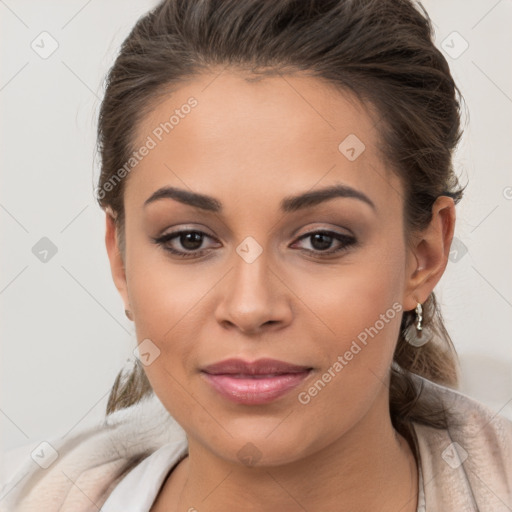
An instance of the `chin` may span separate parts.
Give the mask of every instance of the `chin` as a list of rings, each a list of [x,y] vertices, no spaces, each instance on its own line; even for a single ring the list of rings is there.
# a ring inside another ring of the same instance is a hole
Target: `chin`
[[[221,437],[202,437],[201,444],[218,457],[223,459],[230,463],[253,467],[273,467],[280,466],[295,462],[306,456],[309,451],[314,451],[314,439],[308,440],[303,433],[308,430],[306,426],[297,421],[291,428],[289,424],[283,425],[283,416],[266,418],[262,422],[249,417],[236,419],[236,424],[224,423],[226,430]]]

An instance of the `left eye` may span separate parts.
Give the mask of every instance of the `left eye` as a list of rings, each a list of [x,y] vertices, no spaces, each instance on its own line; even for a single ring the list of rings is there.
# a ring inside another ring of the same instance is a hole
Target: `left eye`
[[[305,251],[317,254],[321,256],[340,252],[348,249],[352,245],[356,244],[356,239],[352,236],[340,234],[335,232],[322,230],[308,233],[300,237],[298,241],[310,239],[310,244],[313,248],[304,248]],[[333,249],[331,248],[332,244],[337,241],[338,243],[338,247]]]
[[[184,258],[199,257],[209,249],[201,247],[206,238],[216,240],[202,231],[192,230],[184,230],[166,234],[160,237],[153,239],[154,243],[161,246],[167,251],[174,255]],[[303,234],[294,245],[303,240],[310,239],[310,244],[312,248],[302,248],[302,250],[320,256],[325,256],[344,251],[356,243],[356,239],[352,236],[346,235],[330,231],[323,230]],[[331,248],[334,242],[338,242],[338,247]],[[177,241],[182,249],[176,248]]]

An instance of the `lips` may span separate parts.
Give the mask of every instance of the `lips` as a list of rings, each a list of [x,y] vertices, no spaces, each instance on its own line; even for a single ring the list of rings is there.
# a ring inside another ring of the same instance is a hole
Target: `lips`
[[[250,405],[263,404],[273,401],[287,393],[300,384],[311,373],[312,367],[296,365],[273,359],[260,359],[253,362],[249,362],[238,359],[229,359],[208,366],[202,369],[201,373],[206,380],[221,396],[237,403]]]
[[[274,375],[294,373],[298,373],[310,369],[309,367],[296,365],[273,359],[266,358],[257,360],[253,362],[247,362],[240,359],[228,359],[205,367],[203,371],[212,375],[224,374],[231,375],[257,376],[268,375]]]

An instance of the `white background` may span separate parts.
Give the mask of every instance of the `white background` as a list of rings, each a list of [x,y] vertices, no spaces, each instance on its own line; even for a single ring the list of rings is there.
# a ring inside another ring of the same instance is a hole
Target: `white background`
[[[105,75],[120,45],[137,19],[157,2],[147,0],[73,0],[66,1],[0,0],[0,107],[1,111],[0,194],[1,252],[0,293],[1,316],[0,451],[68,432],[104,416],[107,398],[115,376],[135,347],[134,326],[124,317],[123,304],[113,285],[104,244],[104,215],[94,201],[93,188],[99,165],[94,149],[96,121]],[[512,76],[510,68],[512,1],[425,0],[424,4],[435,23],[437,44],[459,50],[464,42],[455,31],[470,45],[458,58],[446,57],[465,98],[470,118],[455,164],[463,184],[469,179],[466,195],[457,208],[456,236],[467,248],[467,254],[451,259],[437,291],[448,328],[463,363],[462,390],[512,419],[512,235],[512,177],[511,170]],[[48,59],[42,59],[30,46],[46,30],[60,45]],[[57,253],[45,264],[32,253],[32,248],[42,237],[47,237],[57,246]]]

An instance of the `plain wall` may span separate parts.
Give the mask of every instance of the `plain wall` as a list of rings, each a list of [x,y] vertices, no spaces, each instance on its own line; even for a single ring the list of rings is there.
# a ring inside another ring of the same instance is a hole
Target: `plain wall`
[[[1,347],[0,451],[9,449],[50,436],[67,433],[79,425],[102,418],[113,379],[135,346],[134,328],[124,315],[123,304],[113,284],[104,243],[104,215],[93,199],[93,184],[98,175],[98,158],[94,156],[96,120],[103,89],[103,79],[122,41],[138,17],[156,3],[148,0],[67,1],[12,0],[0,3],[1,42],[0,97],[1,120],[0,187],[1,259],[0,263]],[[469,123],[456,157],[456,168],[462,182],[470,181],[464,198],[457,208],[456,244],[442,280],[436,288],[449,332],[461,357],[463,373],[462,390],[512,419],[512,360],[511,341],[512,319],[512,179],[511,170],[512,78],[510,67],[512,4],[505,1],[431,0],[423,2],[435,23],[437,44],[453,55],[446,57],[468,105]],[[44,263],[35,254],[39,245],[46,236],[58,251]],[[51,49],[52,40],[39,35],[46,30],[59,46],[46,60],[30,47],[34,40],[40,51]],[[454,57],[466,42],[469,46],[460,56]]]

